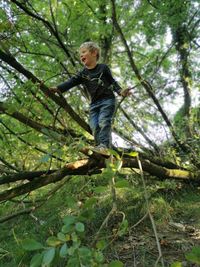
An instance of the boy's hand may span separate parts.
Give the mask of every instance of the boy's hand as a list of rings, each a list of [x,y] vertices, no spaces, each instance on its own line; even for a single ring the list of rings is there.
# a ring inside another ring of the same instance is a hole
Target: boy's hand
[[[56,87],[50,87],[49,89],[52,93],[56,93],[60,94],[61,93],[59,89]]]
[[[123,90],[120,92],[120,94],[123,98],[124,97],[130,96],[132,93],[131,92],[131,88],[128,88]]]

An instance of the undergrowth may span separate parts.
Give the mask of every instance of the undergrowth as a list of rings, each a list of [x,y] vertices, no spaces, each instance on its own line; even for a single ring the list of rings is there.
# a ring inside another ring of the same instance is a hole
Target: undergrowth
[[[85,177],[77,176],[72,178],[69,182],[65,183],[38,208],[30,214],[21,215],[1,224],[0,239],[0,266],[5,267],[22,267],[29,266],[31,259],[35,255],[33,251],[28,252],[24,249],[23,244],[24,240],[30,239],[45,244],[47,239],[58,234],[63,226],[63,219],[68,215],[78,216],[79,221],[84,224],[84,234],[81,238],[81,245],[92,251],[96,248],[96,244],[101,241],[105,244],[101,250],[105,264],[114,261],[118,267],[117,263],[122,262],[124,266],[130,267],[135,266],[143,267],[148,266],[154,266],[158,256],[155,238],[147,212],[143,186],[140,175],[125,170],[124,172],[115,176],[116,209],[110,216],[104,225],[102,225],[111,210],[113,206],[113,197],[111,191],[111,185],[106,174]],[[164,181],[158,181],[149,177],[145,177],[146,181],[146,191],[148,195],[149,206],[149,210],[153,217],[157,228],[157,232],[162,251],[165,266],[199,266],[191,264],[185,255],[190,252],[194,246],[200,244],[200,232],[198,235],[198,229],[200,229],[200,207],[199,203],[200,195],[200,189],[196,186],[168,180]],[[10,202],[8,201],[0,205],[0,211],[1,217],[36,204],[38,200],[56,185],[50,185],[30,194],[26,198],[26,203],[22,198],[18,198],[18,202]],[[190,226],[196,234],[196,236],[186,230],[181,230],[170,225],[171,222],[178,225]],[[61,258],[52,267],[66,266],[66,261]],[[159,262],[157,266],[162,266]]]

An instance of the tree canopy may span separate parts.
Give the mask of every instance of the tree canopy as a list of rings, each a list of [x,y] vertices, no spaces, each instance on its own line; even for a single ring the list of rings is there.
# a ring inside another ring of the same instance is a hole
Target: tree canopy
[[[1,185],[12,184],[9,189],[2,188],[0,199],[7,200],[60,180],[67,176],[99,173],[105,166],[105,158],[90,154],[85,147],[94,143],[87,121],[88,117],[88,102],[83,87],[74,88],[62,96],[53,93],[48,89],[66,80],[82,68],[78,53],[79,46],[85,41],[92,40],[99,44],[102,52],[101,60],[110,66],[114,76],[123,88],[131,87],[133,93],[131,97],[119,99],[113,126],[113,143],[122,160],[122,168],[139,168],[137,159],[131,156],[131,151],[138,152],[144,171],[160,179],[175,178],[199,181],[200,151],[199,131],[200,127],[199,90],[199,59],[200,39],[199,14],[200,6],[199,1],[152,0],[142,1],[138,0],[134,1],[113,0],[107,1],[60,1],[56,0],[32,1],[11,0],[0,2],[0,92],[1,96],[0,109],[0,157]],[[20,180],[27,181],[21,184]],[[120,144],[116,140],[120,138]]]

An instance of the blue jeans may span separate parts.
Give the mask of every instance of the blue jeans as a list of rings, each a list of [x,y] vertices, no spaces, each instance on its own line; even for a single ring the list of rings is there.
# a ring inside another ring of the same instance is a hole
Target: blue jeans
[[[112,121],[115,110],[116,102],[114,98],[109,98],[111,99],[103,99],[96,102],[90,105],[90,118],[89,122],[95,141],[96,145],[102,144],[106,146],[106,147],[110,147],[111,143],[111,131]]]

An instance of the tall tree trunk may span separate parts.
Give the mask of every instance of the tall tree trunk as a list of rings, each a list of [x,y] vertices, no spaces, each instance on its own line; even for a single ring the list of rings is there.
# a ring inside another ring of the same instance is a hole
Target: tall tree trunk
[[[191,83],[192,77],[191,73],[189,69],[189,64],[188,60],[189,54],[190,43],[188,34],[187,29],[183,24],[176,29],[174,31],[172,28],[174,41],[176,45],[175,46],[179,56],[180,64],[180,70],[179,68],[181,81],[183,87],[184,95],[184,103],[181,109],[182,116],[184,121],[180,124],[182,129],[182,131],[184,126],[184,131],[187,139],[192,137],[191,122],[190,118],[191,108]]]

